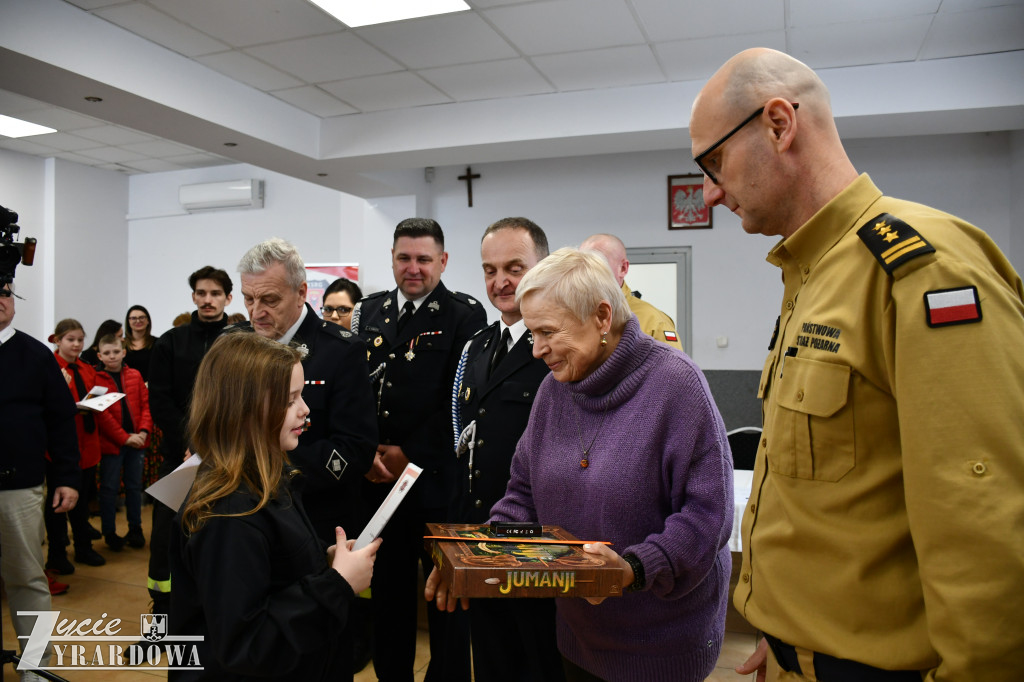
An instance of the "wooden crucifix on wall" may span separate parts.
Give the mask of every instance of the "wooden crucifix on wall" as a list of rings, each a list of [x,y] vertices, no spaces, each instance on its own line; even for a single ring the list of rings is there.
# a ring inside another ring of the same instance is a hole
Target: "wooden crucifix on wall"
[[[456,179],[467,182],[468,204],[469,208],[473,206],[472,180],[480,178],[481,174],[473,174],[470,166],[467,166],[465,175],[460,176]]]

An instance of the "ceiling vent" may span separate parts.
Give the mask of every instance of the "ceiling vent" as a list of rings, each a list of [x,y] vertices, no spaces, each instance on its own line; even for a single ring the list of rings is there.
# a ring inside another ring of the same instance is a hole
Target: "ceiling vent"
[[[179,187],[179,199],[182,206],[188,212],[229,209],[245,209],[264,208],[264,181],[253,179],[185,185]]]

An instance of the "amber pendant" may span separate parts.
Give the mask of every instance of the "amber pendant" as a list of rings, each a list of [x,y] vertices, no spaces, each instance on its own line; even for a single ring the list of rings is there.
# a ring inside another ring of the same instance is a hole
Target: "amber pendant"
[[[585,458],[581,459],[580,464],[581,468],[586,468],[589,466],[589,462],[588,458],[584,457]]]

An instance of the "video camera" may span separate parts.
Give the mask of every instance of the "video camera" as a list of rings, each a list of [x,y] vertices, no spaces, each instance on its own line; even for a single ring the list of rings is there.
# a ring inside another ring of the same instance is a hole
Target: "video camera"
[[[15,243],[15,236],[19,233],[18,216],[16,212],[0,206],[0,287],[13,282],[15,270],[19,262],[27,266],[32,266],[34,257],[37,239],[33,238],[26,238],[23,243]]]

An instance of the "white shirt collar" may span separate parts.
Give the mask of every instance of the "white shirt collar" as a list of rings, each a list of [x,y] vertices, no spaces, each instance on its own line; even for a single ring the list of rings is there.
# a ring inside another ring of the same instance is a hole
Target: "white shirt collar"
[[[290,343],[307,315],[307,307],[304,303],[299,318],[291,328],[289,328],[281,338],[277,339],[280,343],[285,344]]]
[[[15,333],[15,329],[13,325],[7,324],[9,325],[0,332],[0,346],[8,341],[13,337]]]
[[[511,344],[508,349],[510,349],[516,345],[521,337],[526,333],[527,330],[524,319],[521,319],[512,325],[507,325],[499,317],[500,333],[503,333],[505,329],[509,329]]]
[[[417,299],[409,299],[405,297],[401,289],[397,289],[397,302],[399,311],[401,311],[407,301],[412,301],[414,305],[414,313],[417,311],[429,293]]]

